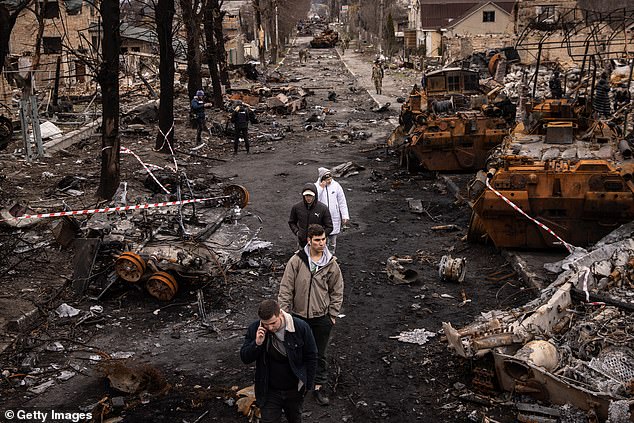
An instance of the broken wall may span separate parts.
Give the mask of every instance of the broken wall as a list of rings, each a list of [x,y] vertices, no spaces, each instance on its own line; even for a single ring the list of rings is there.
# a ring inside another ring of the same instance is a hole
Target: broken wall
[[[68,10],[64,1],[57,2],[49,0],[48,4],[57,4],[59,10],[58,17],[44,19],[45,26],[43,36],[39,69],[35,76],[36,81],[40,81],[40,87],[52,85],[55,74],[57,57],[62,56],[60,71],[62,76],[60,80],[60,86],[72,86],[81,81],[93,78],[83,76],[88,69],[77,61],[73,54],[69,54],[66,50],[90,49],[88,42],[93,42],[88,30],[89,26],[98,24],[98,11],[90,4],[82,1],[80,9]],[[30,9],[25,9],[18,17],[11,34],[9,45],[10,54],[14,56],[34,55],[36,36],[38,29],[38,23],[35,15]]]
[[[521,41],[518,50],[523,61],[527,63],[534,63],[540,39],[549,31],[551,32],[546,41],[542,55],[542,61],[558,61],[568,65],[575,61],[580,62],[586,50],[585,41],[591,40],[586,54],[599,58],[603,55],[608,55],[612,58],[625,55],[634,48],[633,35],[632,31],[626,29],[633,24],[624,17],[633,12],[612,16],[613,22],[609,24],[603,20],[586,22],[588,16],[585,2],[568,0],[558,1],[549,1],[527,0],[517,4],[516,32]],[[592,30],[600,28],[595,35],[590,35]],[[610,13],[602,8],[600,13]],[[568,35],[575,33],[566,42]]]
[[[488,35],[464,36],[447,37],[443,39],[449,61],[467,57],[475,52],[480,52],[487,51],[493,48],[498,48],[514,46],[515,38],[512,34],[492,34]]]

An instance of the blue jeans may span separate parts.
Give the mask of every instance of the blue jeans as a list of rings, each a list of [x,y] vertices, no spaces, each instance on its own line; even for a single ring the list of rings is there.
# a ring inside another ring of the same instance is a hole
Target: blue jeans
[[[289,390],[281,390],[269,389],[267,394],[266,401],[260,409],[261,413],[261,418],[260,423],[278,423],[281,421],[282,411],[285,413],[288,423],[302,423],[302,410],[305,388],[302,388],[299,392],[297,389]]]

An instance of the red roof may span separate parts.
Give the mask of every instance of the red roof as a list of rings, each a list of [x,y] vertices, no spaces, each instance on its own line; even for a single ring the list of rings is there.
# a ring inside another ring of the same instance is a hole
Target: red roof
[[[492,3],[511,14],[516,1],[497,1],[451,0],[448,2],[443,2],[436,0],[421,0],[421,20],[423,29],[437,29],[449,26],[462,18],[479,7],[488,3]]]

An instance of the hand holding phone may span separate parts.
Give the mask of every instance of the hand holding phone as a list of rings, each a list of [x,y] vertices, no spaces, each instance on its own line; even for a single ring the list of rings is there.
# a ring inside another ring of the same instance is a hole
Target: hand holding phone
[[[258,346],[262,345],[264,342],[267,329],[263,326],[261,322],[257,330],[256,335],[255,341]]]

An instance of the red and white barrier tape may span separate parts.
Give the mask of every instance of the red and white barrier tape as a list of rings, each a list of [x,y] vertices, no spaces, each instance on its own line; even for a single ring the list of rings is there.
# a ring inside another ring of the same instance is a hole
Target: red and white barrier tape
[[[117,212],[122,211],[148,209],[153,208],[188,204],[193,203],[198,203],[221,198],[226,198],[224,197],[209,197],[211,198],[194,199],[144,204],[114,207],[108,207],[97,209],[90,209],[40,214],[26,215],[19,216],[12,219],[6,219],[5,221],[14,220],[12,221],[17,221],[25,219],[40,218],[47,218],[67,216],[82,215],[101,213]]]
[[[562,243],[568,252],[572,253],[575,247],[565,241],[560,237],[556,234],[549,228],[539,221],[529,215],[516,205],[491,186],[489,182],[489,178],[487,178],[485,182],[487,187],[505,202],[509,205],[515,210],[536,224],[542,229],[546,231]]]
[[[159,186],[165,193],[170,194],[170,191],[165,188],[157,179],[150,170],[148,166],[142,161],[140,157],[129,149],[125,147],[120,147],[120,152],[124,154],[130,154],[134,156],[141,164],[152,178]],[[156,165],[152,165],[150,166],[154,166]]]

